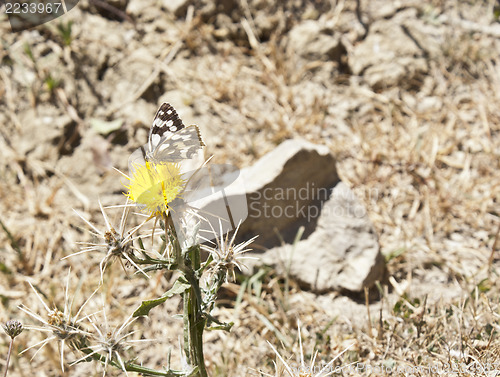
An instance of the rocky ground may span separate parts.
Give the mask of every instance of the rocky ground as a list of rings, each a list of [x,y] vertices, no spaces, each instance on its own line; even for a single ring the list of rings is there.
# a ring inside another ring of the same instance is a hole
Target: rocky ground
[[[495,16],[495,1],[322,1],[227,0],[223,1],[83,0],[65,16],[33,29],[14,33],[4,13],[0,17],[2,48],[0,52],[0,224],[0,322],[19,317],[24,323],[35,323],[17,308],[21,303],[42,314],[44,309],[27,282],[37,287],[50,305],[64,306],[64,291],[61,287],[71,267],[70,292],[79,291],[74,297],[74,307],[79,307],[98,285],[101,254],[91,253],[60,259],[79,250],[78,241],[89,241],[86,224],[71,210],[75,209],[99,227],[104,225],[97,200],[107,206],[123,203],[123,180],[113,167],[126,172],[129,154],[145,142],[154,113],[162,101],[172,102],[186,123],[199,125],[212,161],[246,167],[287,139],[300,138],[328,147],[335,156],[340,179],[357,194],[375,227],[388,270],[388,279],[372,290],[376,298],[365,304],[364,298],[336,293],[317,295],[300,289],[297,284],[272,271],[263,271],[246,280],[244,292],[238,284],[227,284],[216,315],[236,323],[231,333],[209,332],[206,337],[207,366],[212,376],[281,375],[273,369],[276,356],[266,341],[276,346],[291,365],[299,366],[297,320],[301,320],[304,348],[309,359],[317,349],[316,365],[324,365],[349,345],[354,344],[335,365],[366,365],[343,375],[390,375],[390,367],[407,367],[417,375],[431,375],[433,366],[446,376],[448,362],[461,375],[492,375],[498,361],[499,302],[498,267],[500,195],[500,25]],[[116,265],[106,273],[99,297],[111,322],[119,323],[128,317],[140,299],[159,296],[171,285],[166,276],[145,280],[124,272]],[[181,323],[171,315],[179,312],[178,302],[172,302],[148,320],[137,321],[134,328],[155,342],[137,347],[138,358],[146,365],[159,368],[172,348],[172,363],[178,363],[178,339]],[[31,360],[35,350],[14,356],[8,376],[77,376],[102,374],[102,368],[88,363],[68,366],[80,356],[66,349],[66,372],[61,372],[57,342],[51,342]],[[30,329],[16,339],[18,352],[43,338]],[[0,355],[7,354],[7,336],[0,341]],[[110,218],[119,220],[120,210],[110,210]],[[110,369],[108,375],[122,375]]]

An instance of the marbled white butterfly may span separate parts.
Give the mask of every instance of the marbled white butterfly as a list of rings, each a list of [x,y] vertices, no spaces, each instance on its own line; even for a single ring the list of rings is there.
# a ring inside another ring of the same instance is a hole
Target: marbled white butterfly
[[[178,162],[183,160],[192,158],[201,147],[205,145],[202,140],[199,129],[195,124],[187,127],[182,122],[173,106],[167,103],[163,103],[158,110],[153,121],[153,123],[149,133],[148,144],[142,148],[144,160],[156,163],[165,162]]]

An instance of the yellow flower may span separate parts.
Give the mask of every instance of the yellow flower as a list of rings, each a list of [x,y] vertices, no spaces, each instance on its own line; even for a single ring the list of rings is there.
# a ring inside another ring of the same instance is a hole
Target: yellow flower
[[[151,215],[156,216],[165,213],[169,210],[169,204],[182,195],[186,182],[182,177],[180,170],[180,165],[176,163],[166,163],[168,162],[157,163],[147,162],[143,165],[141,164],[133,166],[133,172],[128,188],[127,196]]]

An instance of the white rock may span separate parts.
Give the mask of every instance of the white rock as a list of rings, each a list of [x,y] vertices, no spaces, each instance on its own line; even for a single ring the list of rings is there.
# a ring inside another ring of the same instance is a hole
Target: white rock
[[[331,60],[338,61],[344,49],[340,41],[340,34],[335,34],[330,30],[322,26],[320,22],[311,20],[307,20],[296,26],[290,31],[288,44],[287,48],[290,55],[296,55],[308,60]]]
[[[164,0],[162,5],[166,8],[176,16],[179,17],[183,15],[186,11],[188,7],[191,2],[190,0]]]
[[[239,243],[255,235],[259,236],[253,246],[254,250],[267,250],[265,253],[251,253],[262,260],[258,262],[252,262],[253,268],[263,263],[271,265],[283,272],[289,269],[289,273],[304,285],[316,291],[341,290],[361,292],[364,286],[372,286],[376,280],[382,279],[385,271],[384,259],[380,252],[376,234],[363,206],[359,203],[350,189],[339,180],[336,170],[335,159],[326,146],[320,146],[301,140],[287,140],[251,166],[242,170],[238,176],[245,184],[232,190],[228,185],[226,192],[228,203],[236,202],[238,197],[246,195],[248,203],[248,216],[241,226],[238,235]],[[291,246],[301,226],[305,229],[302,240]],[[235,173],[222,175],[220,182],[230,182],[235,180]],[[222,207],[222,203],[208,203],[204,208]],[[235,212],[244,213],[237,208]]]
[[[262,258],[263,263],[272,265],[284,274],[286,269],[291,276],[307,287],[319,292],[334,290],[357,292],[362,292],[364,287],[371,287],[378,280],[382,280],[385,272],[385,261],[380,252],[377,237],[370,221],[366,215],[366,210],[355,197],[352,191],[343,183],[339,182],[335,187],[329,200],[323,204],[320,217],[313,233],[306,239],[300,241],[294,245],[287,245],[275,248],[266,252]]]

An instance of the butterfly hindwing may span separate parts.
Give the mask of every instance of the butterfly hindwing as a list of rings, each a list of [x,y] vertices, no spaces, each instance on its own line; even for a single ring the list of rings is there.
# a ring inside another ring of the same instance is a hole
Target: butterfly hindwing
[[[204,145],[200,135],[198,127],[194,125],[186,127],[175,133],[171,136],[166,138],[164,136],[160,141],[152,153],[152,158],[157,161],[162,161],[177,162],[186,159],[192,158],[199,149]]]

